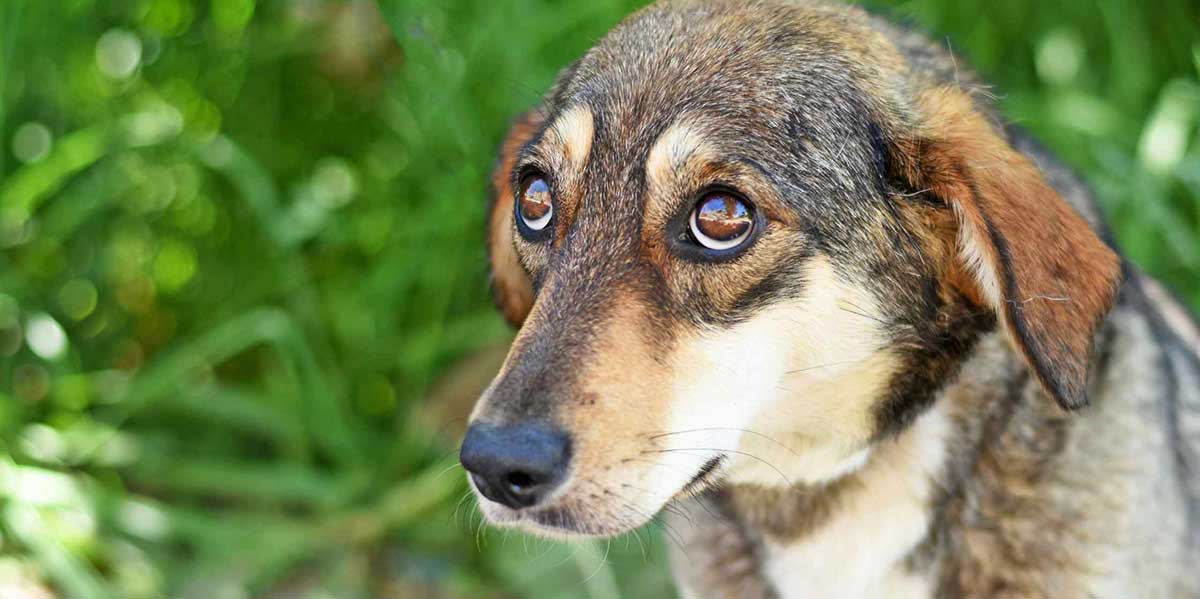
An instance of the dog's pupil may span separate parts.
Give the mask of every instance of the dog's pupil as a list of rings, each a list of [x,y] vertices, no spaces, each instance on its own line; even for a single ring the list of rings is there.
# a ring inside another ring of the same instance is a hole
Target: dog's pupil
[[[697,227],[702,234],[715,240],[726,241],[734,239],[744,234],[751,227],[751,220],[749,210],[745,203],[731,195],[719,193],[713,193],[704,197],[697,208]]]
[[[548,184],[540,177],[535,177],[525,183],[520,199],[522,216],[530,220],[536,220],[545,216],[551,208],[551,201]]]

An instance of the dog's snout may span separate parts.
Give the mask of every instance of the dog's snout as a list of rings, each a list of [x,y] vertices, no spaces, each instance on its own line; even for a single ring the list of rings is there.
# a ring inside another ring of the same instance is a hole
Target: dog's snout
[[[533,506],[544,499],[565,477],[570,457],[570,439],[561,431],[540,423],[530,424],[496,425],[477,422],[469,428],[460,451],[460,460],[480,492],[488,499],[515,509]]]

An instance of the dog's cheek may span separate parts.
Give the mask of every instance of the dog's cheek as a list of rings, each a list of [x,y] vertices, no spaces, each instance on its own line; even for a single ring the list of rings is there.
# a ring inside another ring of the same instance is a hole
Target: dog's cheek
[[[680,341],[673,361],[675,365],[670,417],[662,462],[674,471],[693,472],[712,457],[723,454],[729,458],[725,471],[729,481],[773,486],[824,482],[861,467],[874,431],[873,411],[898,367],[898,359],[889,346],[881,310],[869,291],[840,277],[829,258],[821,255],[808,260],[803,275],[805,286],[795,297],[768,305],[734,326],[710,330]],[[668,479],[662,485],[677,483]]]
[[[791,344],[771,312],[727,328],[718,328],[692,335],[680,341],[671,361],[673,373],[668,402],[668,413],[657,459],[664,474],[656,480],[656,494],[669,496],[679,491],[705,464],[718,457],[736,451],[746,431],[757,417],[779,402],[782,391],[777,384],[786,374]]]

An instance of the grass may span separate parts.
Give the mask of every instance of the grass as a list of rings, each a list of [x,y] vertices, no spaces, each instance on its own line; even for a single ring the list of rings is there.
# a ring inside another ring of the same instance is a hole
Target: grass
[[[77,597],[670,597],[660,533],[567,547],[483,528],[453,463],[465,414],[512,334],[490,307],[481,237],[486,172],[509,118],[536,101],[556,72],[638,4],[619,0],[482,2],[239,0],[11,0],[0,4],[0,449],[0,595],[12,588]],[[1200,9],[1187,0],[1043,3],[1026,0],[977,4],[917,0],[885,8],[944,36],[996,84],[1006,113],[1087,174],[1130,257],[1200,306]]]

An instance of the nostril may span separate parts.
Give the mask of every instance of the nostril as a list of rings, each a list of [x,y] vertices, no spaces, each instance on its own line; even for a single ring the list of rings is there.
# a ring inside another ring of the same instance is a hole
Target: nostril
[[[515,471],[507,475],[505,480],[512,492],[520,494],[527,493],[533,490],[538,484],[532,475],[521,471]]]
[[[488,486],[486,478],[477,474],[473,472],[468,471],[471,479],[477,488],[484,490]]]

